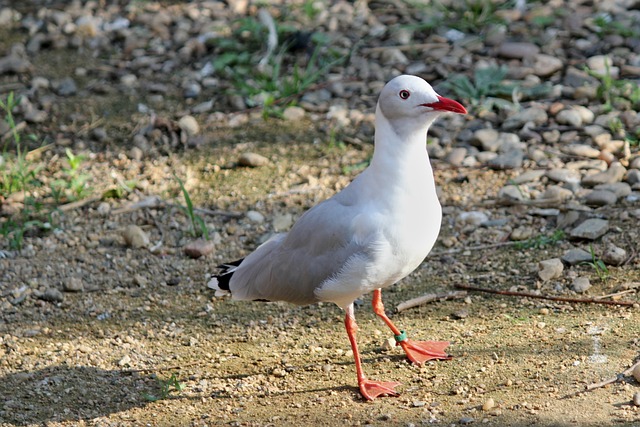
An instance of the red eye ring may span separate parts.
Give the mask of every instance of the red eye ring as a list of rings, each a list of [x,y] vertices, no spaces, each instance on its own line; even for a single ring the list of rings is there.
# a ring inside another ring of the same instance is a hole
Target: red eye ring
[[[411,94],[410,93],[408,90],[401,90],[399,93],[399,97],[404,100],[408,99],[409,98]]]

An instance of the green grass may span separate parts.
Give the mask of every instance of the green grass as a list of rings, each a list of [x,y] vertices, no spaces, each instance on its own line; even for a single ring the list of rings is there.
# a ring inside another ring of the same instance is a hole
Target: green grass
[[[189,219],[191,224],[190,230],[190,234],[194,237],[204,237],[207,241],[209,238],[208,230],[206,224],[202,218],[195,213],[194,207],[190,196],[184,185],[183,181],[175,175],[174,176],[178,182],[185,201],[185,206],[180,205],[180,206],[185,214]]]
[[[496,109],[514,109],[515,105],[509,100],[513,99],[515,94],[521,95],[528,98],[535,98],[543,96],[549,93],[551,87],[547,84],[526,87],[517,82],[509,82],[505,81],[508,69],[504,66],[496,67],[477,68],[471,78],[463,74],[458,74],[454,75],[445,82],[443,86],[448,90],[452,92],[459,98],[468,102],[473,106],[489,110]]]
[[[547,246],[554,245],[565,238],[565,234],[563,230],[558,229],[549,235],[540,235],[536,236],[524,241],[515,243],[515,247],[518,249],[529,249],[533,248],[538,249]]]
[[[596,256],[594,250],[593,245],[589,245],[589,251],[593,261],[581,263],[584,265],[588,265],[592,267],[595,271],[599,279],[603,282],[609,277],[609,271],[607,267],[604,262]]]
[[[241,95],[249,107],[263,107],[266,115],[278,116],[284,107],[295,101],[295,98],[323,79],[332,67],[345,61],[346,57],[327,47],[329,38],[319,33],[313,34],[311,42],[314,46],[311,55],[306,52],[294,53],[290,51],[287,43],[281,44],[263,66],[258,66],[265,52],[264,42],[268,35],[266,27],[254,18],[248,17],[239,19],[232,24],[233,29],[230,37],[215,40],[217,55],[212,64],[217,74],[233,83],[234,92]],[[297,31],[292,27],[275,23],[279,41],[286,40]],[[310,8],[308,13],[312,13]]]
[[[158,394],[145,393],[144,396],[145,399],[151,402],[167,399],[173,392],[181,393],[184,389],[185,385],[180,382],[176,374],[172,373],[170,377],[166,379],[161,379],[156,377],[157,382],[160,389]]]

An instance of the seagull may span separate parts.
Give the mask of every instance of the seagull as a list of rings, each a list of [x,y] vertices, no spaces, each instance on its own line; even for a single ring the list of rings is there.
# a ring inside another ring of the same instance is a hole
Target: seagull
[[[345,326],[353,352],[359,389],[364,399],[371,400],[381,395],[398,396],[396,388],[401,383],[370,380],[364,374],[356,340],[357,327],[353,301],[372,291],[372,309],[387,325],[411,362],[419,365],[430,360],[452,358],[444,351],[449,342],[413,341],[388,318],[382,302],[381,290],[394,284],[415,270],[430,252],[439,234],[442,214],[426,146],[427,130],[436,118],[446,112],[466,114],[466,109],[458,102],[438,95],[429,83],[417,76],[401,75],[389,81],[380,92],[375,115],[375,149],[369,166],[341,191],[305,212],[287,233],[276,234],[243,259],[220,265],[207,286],[216,291],[215,296],[230,294],[233,300],[283,301],[304,306],[318,302],[333,302],[345,311]]]

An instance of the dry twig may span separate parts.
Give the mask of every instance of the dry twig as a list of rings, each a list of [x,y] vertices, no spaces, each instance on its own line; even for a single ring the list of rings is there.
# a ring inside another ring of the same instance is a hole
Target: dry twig
[[[633,306],[639,303],[632,301],[616,301],[602,300],[595,298],[576,298],[544,295],[526,292],[519,292],[502,290],[498,290],[467,285],[457,284],[456,287],[462,289],[473,291],[483,292],[509,296],[514,296],[548,300],[575,303],[585,303],[610,305]]]
[[[640,360],[639,360],[629,368],[621,373],[618,374],[614,377],[595,383],[589,384],[585,386],[584,390],[580,390],[574,393],[564,396],[564,398],[569,398],[574,397],[584,392],[591,391],[596,389],[601,388],[613,383],[621,381],[627,376],[631,375],[634,369],[638,366],[640,366]]]
[[[452,299],[463,298],[467,295],[467,291],[452,291],[454,292],[438,293],[434,293],[426,294],[422,296],[408,300],[399,304],[396,308],[396,312],[400,312],[411,308],[431,302],[436,301]]]

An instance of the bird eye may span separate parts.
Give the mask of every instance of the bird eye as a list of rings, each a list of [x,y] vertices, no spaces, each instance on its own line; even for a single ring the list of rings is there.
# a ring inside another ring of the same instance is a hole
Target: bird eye
[[[399,93],[400,98],[404,100],[408,99],[410,96],[410,92],[407,90],[401,90]]]

